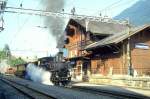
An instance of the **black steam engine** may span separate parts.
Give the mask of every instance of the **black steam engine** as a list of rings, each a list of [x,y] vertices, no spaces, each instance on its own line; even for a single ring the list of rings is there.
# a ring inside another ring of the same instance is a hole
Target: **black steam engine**
[[[70,66],[69,68],[69,62],[64,61],[63,58],[63,54],[64,53],[60,52],[54,57],[48,57],[40,58],[38,61],[39,66],[41,66],[41,67],[46,69],[47,70],[51,72],[51,79],[50,77],[51,82],[55,85],[60,85],[64,86],[68,85],[71,81],[71,76],[69,70]]]

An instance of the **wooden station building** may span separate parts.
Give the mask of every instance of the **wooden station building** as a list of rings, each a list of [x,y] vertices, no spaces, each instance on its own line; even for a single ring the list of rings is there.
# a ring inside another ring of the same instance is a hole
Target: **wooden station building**
[[[98,42],[108,37],[126,30],[127,28],[127,26],[122,24],[106,23],[107,22],[88,21],[88,22],[85,20],[78,20],[70,19],[66,27],[65,32],[66,37],[65,42],[64,48],[66,48],[68,53],[68,57],[67,57],[70,61],[73,68],[72,71],[73,72],[72,77],[76,79],[77,80],[87,80],[89,74],[91,73],[95,73],[96,71],[93,67],[99,64],[99,61],[95,60],[97,58],[92,55],[95,54],[96,56],[96,53],[93,53],[93,50],[89,50],[87,51],[84,49],[88,47],[87,46],[96,42]],[[98,56],[97,59],[99,59],[100,60]]]
[[[111,75],[130,75],[137,76],[150,75],[150,25],[149,25],[138,26],[140,27],[130,28],[130,27],[125,31],[121,32],[117,34],[115,34],[104,39],[87,46],[85,49],[88,51],[92,51],[92,53],[90,57],[91,61],[91,72],[92,74]]]

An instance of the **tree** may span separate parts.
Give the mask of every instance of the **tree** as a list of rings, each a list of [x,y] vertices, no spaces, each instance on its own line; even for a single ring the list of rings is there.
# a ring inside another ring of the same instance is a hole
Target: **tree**
[[[4,51],[0,51],[0,63],[2,59],[3,60],[6,59],[6,55]]]
[[[8,59],[7,60],[8,64],[11,66],[15,66],[19,64],[23,64],[26,63],[21,57],[17,58],[13,56],[11,56],[11,52],[9,47],[8,44],[5,44],[5,45],[2,51],[0,51],[0,60]]]
[[[15,66],[19,64],[22,64],[27,63],[20,57],[18,58],[11,58],[9,62],[9,63],[11,66]]]
[[[3,51],[5,52],[6,57],[10,58],[11,56],[11,52],[9,47],[8,44],[5,44]]]

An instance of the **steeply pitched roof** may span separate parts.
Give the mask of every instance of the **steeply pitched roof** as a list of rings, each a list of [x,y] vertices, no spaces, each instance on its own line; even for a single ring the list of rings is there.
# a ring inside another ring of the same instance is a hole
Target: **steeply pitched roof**
[[[115,34],[104,39],[89,45],[86,47],[85,48],[86,50],[98,47],[112,44],[116,44],[122,41],[135,34],[147,28],[150,28],[150,25],[143,25],[143,26],[132,28],[131,29],[129,34],[128,31],[128,30]]]
[[[74,19],[70,19],[68,23],[69,24],[76,26],[79,25],[83,27],[88,31],[89,31],[94,34],[113,34],[118,33],[128,28],[127,27],[125,24],[115,23],[104,22],[98,21],[88,21],[87,23],[87,27],[86,24],[86,20],[84,19],[80,20]]]
[[[69,20],[67,25],[73,25],[77,27],[77,25],[79,25],[85,28],[86,27],[85,24],[85,19],[80,20],[78,19],[71,19]]]
[[[113,34],[118,33],[126,29],[128,27],[126,25],[113,23],[102,22],[90,21],[89,22],[89,23],[87,27],[87,31],[89,31],[93,33],[100,34]]]

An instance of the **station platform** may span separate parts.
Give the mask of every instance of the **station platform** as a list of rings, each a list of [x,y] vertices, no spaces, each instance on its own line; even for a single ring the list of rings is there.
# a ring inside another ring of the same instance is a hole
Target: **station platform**
[[[87,88],[90,88],[91,90],[91,88],[100,90],[104,91],[108,91],[116,93],[129,94],[135,95],[133,94],[137,95],[141,95],[145,96],[150,97],[150,90],[148,89],[139,89],[133,88],[122,86],[108,85],[103,85],[93,84],[86,82],[77,82],[79,83],[75,82],[74,81],[73,86],[79,86]]]

